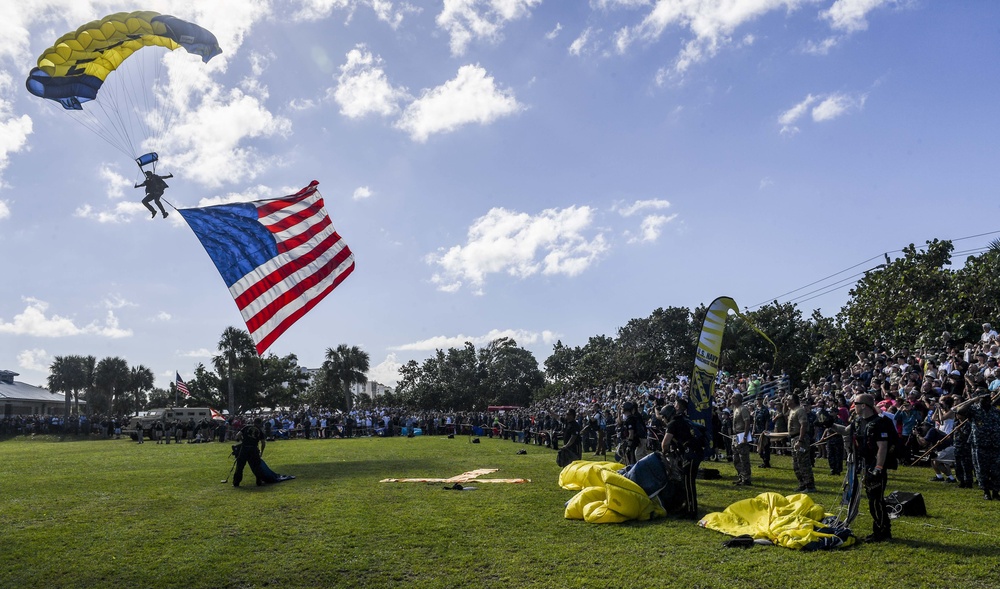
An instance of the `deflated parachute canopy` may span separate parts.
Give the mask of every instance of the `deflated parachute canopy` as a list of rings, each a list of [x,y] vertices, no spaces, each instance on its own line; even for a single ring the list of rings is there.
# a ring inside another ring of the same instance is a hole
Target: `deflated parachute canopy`
[[[38,58],[37,65],[29,74],[26,84],[28,90],[34,95],[59,102],[66,109],[82,110],[82,103],[96,99],[101,88],[110,73],[114,71],[134,53],[145,47],[160,46],[172,50],[182,47],[191,53],[201,56],[204,62],[221,53],[215,35],[200,26],[171,16],[149,11],[116,13],[83,25],[76,30],[62,36]]]

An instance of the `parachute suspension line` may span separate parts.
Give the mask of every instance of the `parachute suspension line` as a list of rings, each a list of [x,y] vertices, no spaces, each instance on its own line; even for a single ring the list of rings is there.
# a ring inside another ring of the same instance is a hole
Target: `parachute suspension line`
[[[92,113],[82,111],[78,111],[70,114],[69,118],[79,125],[91,132],[117,150],[127,156],[132,155],[126,150],[108,134],[106,126],[101,124]],[[57,102],[47,101],[52,107],[58,111],[64,110]]]

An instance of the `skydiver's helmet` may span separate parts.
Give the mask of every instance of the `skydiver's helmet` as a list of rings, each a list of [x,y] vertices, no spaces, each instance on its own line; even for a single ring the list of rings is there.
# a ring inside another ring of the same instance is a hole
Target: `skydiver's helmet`
[[[153,172],[148,170],[145,170],[144,172],[147,179],[152,177],[153,176]]]

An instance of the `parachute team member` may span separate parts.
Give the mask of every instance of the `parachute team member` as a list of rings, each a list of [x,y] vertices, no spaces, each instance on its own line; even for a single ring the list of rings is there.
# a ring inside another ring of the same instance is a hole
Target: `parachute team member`
[[[730,400],[732,411],[732,424],[733,435],[732,439],[733,451],[733,464],[736,470],[738,479],[732,484],[739,486],[751,486],[750,439],[753,425],[749,409],[743,405],[743,396],[739,393],[734,393]]]
[[[642,420],[638,414],[636,404],[630,401],[626,401],[622,407],[622,419],[621,434],[623,441],[624,456],[626,465],[632,465],[636,463],[636,452],[644,434],[644,427]]]
[[[146,169],[145,174],[146,178],[142,183],[134,185],[134,188],[145,187],[146,197],[142,200],[142,204],[152,213],[152,218],[156,218],[156,211],[149,203],[152,201],[158,206],[165,219],[168,215],[160,201],[165,190],[168,186],[164,180],[166,178],[173,178],[172,173],[165,176],[160,176]]]
[[[799,484],[795,492],[816,492],[812,466],[810,425],[808,410],[800,404],[797,394],[792,394],[787,397],[790,413],[788,419],[788,425],[789,439],[792,445],[793,469]]]
[[[864,539],[868,542],[881,542],[891,540],[891,522],[884,496],[887,483],[886,467],[889,454],[889,446],[895,438],[895,427],[891,420],[880,415],[875,408],[873,395],[865,393],[855,398],[854,403],[858,416],[855,422],[855,451],[864,464],[863,484],[869,504],[869,509],[873,522],[873,532]]]
[[[683,511],[680,516],[690,519],[698,519],[698,508],[696,482],[698,470],[706,448],[704,436],[698,431],[687,415],[689,402],[686,398],[678,397],[675,402],[675,414],[668,424],[661,443],[661,450],[664,455],[671,455],[679,461],[682,478],[683,490]]]
[[[760,468],[770,468],[771,445],[769,436],[771,417],[770,411],[765,402],[764,395],[758,395],[756,399],[756,406],[753,416],[753,432],[756,438],[758,446],[758,454],[762,461]]]
[[[244,467],[249,463],[251,470],[256,478],[256,484],[259,486],[264,484],[264,475],[261,465],[261,455],[266,445],[265,435],[261,427],[262,419],[258,417],[253,419],[253,423],[243,427],[237,435],[239,444],[234,447],[236,458],[235,472],[233,478],[233,487],[239,487],[243,477]]]

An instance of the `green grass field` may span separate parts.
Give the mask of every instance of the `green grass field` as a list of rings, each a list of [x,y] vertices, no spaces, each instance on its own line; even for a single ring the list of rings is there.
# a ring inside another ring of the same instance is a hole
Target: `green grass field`
[[[563,519],[563,505],[574,493],[558,489],[555,454],[548,449],[483,438],[479,445],[466,438],[415,438],[281,441],[269,444],[264,458],[276,472],[298,476],[294,481],[257,489],[248,470],[249,485],[239,489],[219,482],[230,472],[229,444],[140,445],[126,441],[4,440],[0,448],[0,588],[109,587],[575,587],[892,587],[997,588],[1000,584],[1000,502],[984,502],[979,492],[929,482],[927,468],[903,468],[890,474],[890,488],[923,493],[930,517],[895,519],[892,544],[863,544],[839,551],[804,553],[777,547],[723,548],[724,535],[681,520],[666,519],[619,525],[595,525]],[[702,512],[718,511],[735,501],[766,490],[789,494],[796,485],[788,457],[776,457],[770,470],[755,469],[753,491],[729,484],[734,472],[729,463],[708,463],[722,471],[722,480],[698,481]],[[501,469],[488,477],[532,479],[529,484],[478,484],[475,491],[445,491],[441,483],[379,483],[386,477],[448,477],[479,468]],[[826,475],[823,461],[817,462],[817,501],[835,512],[842,480]],[[865,504],[853,528],[860,538],[871,531]]]

